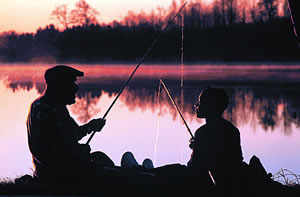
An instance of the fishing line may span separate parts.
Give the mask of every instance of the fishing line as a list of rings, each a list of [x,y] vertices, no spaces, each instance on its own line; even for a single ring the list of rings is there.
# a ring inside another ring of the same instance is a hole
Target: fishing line
[[[180,85],[181,91],[181,102],[180,100],[181,105],[181,109],[183,112],[184,98],[183,87],[183,83],[184,63],[184,9],[183,12],[181,14],[181,81]],[[181,142],[181,163],[183,163],[183,133],[181,132],[180,131],[181,138],[179,139],[182,139]]]
[[[181,110],[183,110],[184,97],[183,94],[183,82],[184,78],[183,80],[184,66],[184,9],[183,12],[181,16],[182,16],[181,19],[182,19],[181,22],[181,86],[180,84],[181,90]]]
[[[154,154],[154,166],[156,166],[157,149],[158,139],[160,128],[160,119],[161,111],[160,100],[161,86],[161,82],[159,82],[159,85],[157,97],[157,105],[159,109],[158,108],[157,121],[157,128],[155,141]]]
[[[181,15],[181,80],[180,84],[181,92],[181,110],[183,110],[184,97],[183,94],[183,75],[184,53],[184,9]],[[161,85],[161,81],[160,80],[159,85],[157,97],[157,105],[159,108],[157,117],[157,126],[155,142],[154,157],[154,166],[156,166],[157,149],[158,139],[160,128],[160,116],[161,112],[160,101]],[[183,163],[183,143],[181,140],[181,163]],[[183,139],[183,134],[184,133],[180,132],[181,138],[179,139]]]

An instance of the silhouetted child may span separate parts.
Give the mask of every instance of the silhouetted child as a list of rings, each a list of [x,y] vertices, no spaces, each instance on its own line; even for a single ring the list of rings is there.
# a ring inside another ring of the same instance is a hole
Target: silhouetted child
[[[193,150],[191,158],[187,166],[194,172],[202,171],[210,172],[216,184],[218,191],[225,196],[239,196],[239,180],[240,170],[243,159],[240,141],[240,134],[238,129],[222,117],[223,112],[227,108],[229,100],[225,91],[217,88],[208,88],[201,93],[199,97],[199,103],[195,106],[198,119],[199,118],[205,118],[206,124],[197,129],[194,140],[191,145]]]

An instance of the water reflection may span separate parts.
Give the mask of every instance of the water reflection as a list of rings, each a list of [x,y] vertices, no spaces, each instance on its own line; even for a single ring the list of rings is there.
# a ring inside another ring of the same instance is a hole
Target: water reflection
[[[254,126],[256,119],[258,122],[266,132],[270,131],[274,131],[276,127],[284,126],[281,131],[288,135],[292,132],[291,129],[292,124],[295,124],[298,128],[299,124],[299,116],[297,116],[300,108],[297,104],[299,100],[299,89],[295,89],[287,91],[285,89],[271,88],[267,90],[256,89],[252,88],[239,88],[234,90],[231,95],[232,101],[226,113],[226,118],[232,121],[237,125],[241,125],[246,124]]]
[[[256,120],[265,131],[274,131],[275,128],[280,126],[279,122],[283,121],[283,127],[282,131],[287,135],[291,133],[291,125],[294,124],[298,127],[300,123],[300,106],[298,101],[300,100],[300,88],[279,87],[268,87],[262,88],[242,86],[236,87],[224,86],[223,88],[228,92],[230,100],[229,108],[224,113],[225,118],[229,120],[238,126],[246,124],[254,126]],[[170,113],[175,121],[178,115],[163,89],[160,94],[160,103],[157,102],[158,87],[159,83],[157,79],[149,79],[135,79],[128,87],[120,99],[132,111],[138,108],[143,111],[149,108],[153,112],[163,105],[169,106],[161,111],[162,115]],[[117,94],[123,82],[119,80],[113,79],[108,82],[99,80],[97,83],[83,82],[79,84],[80,89],[77,101],[71,108],[72,112],[80,122],[85,123],[101,111],[97,106],[97,104],[103,93],[107,93],[111,97]],[[194,119],[194,111],[193,106],[197,101],[200,91],[207,87],[205,83],[201,85],[201,81],[197,82],[191,82],[187,79],[185,82],[184,97],[184,102],[182,111],[184,116],[188,121]],[[5,80],[4,84],[14,92],[20,89],[29,91],[35,88],[41,95],[45,87],[43,82],[23,81],[13,81]],[[180,104],[181,95],[175,80],[167,79],[168,85],[176,103]]]
[[[32,81],[19,82],[5,81],[7,84],[6,83],[7,87],[8,88],[9,88],[13,90],[14,93],[16,90],[23,89],[28,91],[32,90],[34,85]]]
[[[251,75],[252,71],[247,67],[246,71],[238,67],[246,77],[247,81],[239,81],[241,75],[225,72],[229,78],[223,76],[222,80],[213,77],[211,72],[203,70],[199,73],[197,66],[195,71],[189,67],[184,82],[184,100],[182,113],[193,132],[204,123],[202,119],[196,119],[193,106],[197,101],[199,92],[209,85],[223,88],[228,92],[230,99],[230,104],[225,113],[225,118],[233,122],[241,131],[242,145],[245,161],[248,161],[253,154],[258,155],[269,172],[275,173],[281,168],[286,168],[300,175],[299,163],[300,158],[296,157],[300,142],[299,124],[300,120],[300,88],[296,79],[299,68],[294,68],[293,72],[283,72],[287,76],[294,80],[282,80],[282,75],[273,80],[267,77],[262,83],[262,75],[258,76],[258,81],[252,79]],[[106,125],[103,132],[99,133],[91,143],[92,150],[101,150],[107,153],[118,166],[122,153],[129,150],[135,153],[138,161],[142,161],[146,156],[156,161],[156,166],[179,162],[185,164],[189,157],[191,152],[188,146],[189,137],[166,93],[162,90],[158,101],[158,94],[159,78],[163,78],[176,102],[180,107],[180,82],[173,66],[165,68],[155,67],[137,74],[129,84],[108,116]],[[1,146],[0,152],[1,156],[0,177],[12,176],[29,173],[32,166],[30,154],[27,146],[26,127],[25,123],[30,103],[44,92],[43,73],[47,67],[28,68],[20,66],[9,72],[9,67],[0,68],[0,88],[1,96],[0,100],[1,116],[0,142]],[[76,99],[76,104],[69,107],[71,114],[81,125],[92,118],[101,117],[106,111],[130,73],[131,69],[122,67],[122,75],[118,78],[115,73],[119,67],[105,75],[105,70],[100,66],[95,68],[89,67],[81,67],[87,75],[79,83],[80,90]],[[160,132],[156,133],[158,121],[160,126]],[[259,70],[268,76],[269,72]],[[165,72],[159,74],[157,70]],[[216,76],[221,76],[219,71]],[[232,79],[233,75],[238,76]]]
[[[93,118],[97,117],[96,116],[100,111],[100,110],[97,106],[97,104],[100,98],[98,97],[93,97],[92,98],[91,93],[87,93],[84,97],[83,95],[82,97],[77,99],[75,104],[73,104],[71,108],[71,112],[76,115],[77,118],[80,122],[85,123],[92,119]]]

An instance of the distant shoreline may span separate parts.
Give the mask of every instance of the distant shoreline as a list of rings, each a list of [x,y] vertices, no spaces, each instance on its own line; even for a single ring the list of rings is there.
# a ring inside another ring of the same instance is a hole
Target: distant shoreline
[[[80,61],[57,61],[51,62],[53,61],[47,62],[48,61],[42,62],[44,61],[38,62],[28,62],[16,61],[10,62],[6,61],[2,62],[0,60],[0,66],[5,65],[43,65],[43,64],[48,65],[56,65],[60,64],[73,65],[89,65],[89,66],[102,64],[105,65],[125,65],[132,66],[137,65],[139,61],[130,61],[126,60],[122,61],[86,61],[82,60]],[[299,65],[300,67],[300,61],[266,61],[216,61],[210,60],[212,61],[192,61],[184,62],[184,65],[190,65],[188,66],[199,65],[224,65],[233,66],[237,65],[241,66],[242,65],[258,65],[256,66],[265,65],[279,65],[294,66]],[[147,61],[141,64],[146,65],[160,65],[169,66],[180,65],[182,64],[178,61]]]

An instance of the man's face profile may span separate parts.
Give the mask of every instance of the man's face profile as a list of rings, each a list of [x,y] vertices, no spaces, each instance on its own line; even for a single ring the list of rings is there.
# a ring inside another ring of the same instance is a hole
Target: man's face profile
[[[59,85],[61,86],[59,87],[60,91],[61,98],[64,103],[65,104],[70,105],[75,103],[76,99],[76,94],[78,90],[79,89],[76,81],[72,82],[65,82]]]
[[[77,77],[81,77],[84,76],[84,73],[71,67],[64,65],[58,65],[48,69],[45,73],[45,78],[47,85],[47,89],[48,95],[52,95],[60,104],[66,105],[70,105],[75,103],[76,95],[78,88],[77,81]]]

